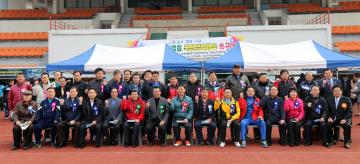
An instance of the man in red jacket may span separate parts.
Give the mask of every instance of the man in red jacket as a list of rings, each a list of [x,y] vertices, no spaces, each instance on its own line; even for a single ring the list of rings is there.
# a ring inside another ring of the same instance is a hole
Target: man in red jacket
[[[261,139],[261,143],[262,147],[267,148],[268,146],[266,142],[266,126],[264,120],[264,116],[262,107],[260,105],[260,99],[256,97],[255,96],[255,90],[253,87],[249,87],[247,90],[245,98],[239,98],[239,104],[241,111],[242,115],[240,116],[241,122],[241,138],[242,142],[241,147],[244,148],[246,147],[246,142],[247,126],[250,125],[255,125],[259,126]]]
[[[131,140],[132,144],[132,148],[138,146],[137,138],[139,137],[140,127],[141,127],[141,123],[144,119],[144,115],[145,103],[138,95],[137,90],[131,90],[130,96],[132,96],[128,99],[122,101],[121,107],[122,111],[124,111],[126,115],[126,120],[124,124],[124,136],[125,134],[124,143],[124,147],[129,147],[130,145],[130,139],[129,141],[130,136],[129,133],[131,125],[133,128],[132,136]]]
[[[17,103],[22,101],[22,92],[24,92],[26,90],[32,90],[32,86],[26,83],[25,78],[23,73],[18,73],[16,76],[16,84],[11,87],[8,96],[8,105],[9,113],[14,113],[11,111],[13,111]],[[12,114],[11,115],[12,117]]]

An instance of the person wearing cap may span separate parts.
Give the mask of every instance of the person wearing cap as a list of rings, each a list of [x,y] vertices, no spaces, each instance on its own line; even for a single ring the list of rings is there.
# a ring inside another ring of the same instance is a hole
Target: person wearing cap
[[[304,104],[302,100],[298,96],[298,90],[295,88],[290,88],[289,93],[289,98],[286,98],[284,102],[284,110],[286,114],[287,133],[288,145],[291,147],[300,145],[301,137],[301,136],[300,132],[305,113],[304,110]]]
[[[311,88],[311,95],[306,98],[305,98],[304,102],[305,106],[305,114],[304,133],[304,137],[305,143],[303,145],[308,146],[312,145],[312,129],[313,125],[317,125],[320,130],[321,137],[323,146],[328,147],[330,147],[330,144],[328,143],[327,136],[326,123],[328,115],[328,107],[327,103],[325,99],[319,95],[320,93],[320,87],[316,85]]]
[[[175,142],[174,146],[177,147],[182,145],[182,141],[180,135],[180,128],[182,125],[185,129],[185,143],[187,147],[191,146],[192,132],[193,128],[192,124],[194,108],[192,99],[188,96],[186,96],[186,90],[184,86],[180,85],[177,90],[177,95],[176,97],[172,99],[171,108],[169,109],[174,112],[174,116],[172,124],[174,136],[175,136]]]
[[[216,121],[215,119],[216,113],[214,109],[214,101],[208,98],[208,89],[204,88],[202,88],[200,98],[196,99],[195,98],[194,109],[195,128],[197,141],[198,146],[204,144],[203,134],[202,129],[203,127],[207,127],[207,139],[206,144],[210,146],[214,145],[213,136],[214,138],[216,127]]]
[[[284,99],[286,95],[287,97],[290,88],[296,88],[296,86],[294,82],[290,80],[289,79],[289,71],[285,69],[284,69],[280,71],[280,75],[281,79],[276,81],[275,80],[274,86],[277,87],[278,91],[278,96]]]
[[[7,105],[8,113],[7,111],[5,117],[8,118],[8,114],[15,110],[16,104],[22,101],[22,92],[24,92],[26,90],[32,90],[32,86],[26,83],[25,78],[23,73],[18,73],[16,76],[16,84],[11,86],[9,91],[7,95]]]
[[[106,139],[105,142],[108,145],[115,145],[122,141],[117,140],[118,133],[122,130],[123,124],[123,113],[121,110],[121,105],[122,99],[118,98],[118,88],[113,88],[111,91],[111,98],[107,99],[105,102],[105,113],[104,118],[105,120],[103,125],[104,135]]]
[[[161,92],[160,88],[154,86],[153,91],[153,96],[155,97],[150,98],[146,104],[146,112],[148,113],[148,117],[146,120],[146,128],[148,140],[148,145],[152,146],[155,142],[155,137],[156,127],[158,127],[158,131],[160,140],[160,144],[162,147],[165,146],[166,132],[166,126],[167,120],[169,117],[169,106],[166,98],[161,97]]]
[[[32,92],[31,88],[29,88],[23,92],[23,98],[21,102],[17,103],[17,104],[14,111],[14,116],[13,135],[13,139],[14,143],[13,144],[12,150],[15,150],[20,148],[21,138],[23,135],[24,139],[24,150],[30,149],[29,148],[32,141],[33,125],[35,118],[35,114],[37,110],[37,105],[35,101],[32,101]]]
[[[266,140],[266,127],[264,119],[264,115],[262,107],[260,105],[260,98],[256,97],[255,92],[255,88],[253,87],[249,87],[246,92],[246,96],[242,97],[241,96],[238,100],[241,111],[241,116],[239,120],[241,120],[240,124],[241,128],[241,135],[240,139],[242,140],[241,147],[244,148],[246,147],[246,142],[247,126],[250,125],[256,125],[258,126],[260,130],[261,142],[261,146],[265,148],[269,147],[268,146]]]
[[[231,137],[232,141],[233,141],[235,146],[237,147],[241,147],[240,142],[239,144],[240,125],[239,127],[240,108],[238,102],[232,97],[232,93],[230,88],[226,88],[224,91],[224,98],[220,100],[220,96],[215,98],[214,107],[215,111],[220,111],[220,125],[219,129],[220,141],[220,147],[224,149],[225,145],[226,131],[227,127],[230,127]]]
[[[85,137],[86,131],[89,127],[90,131],[90,137],[92,141],[93,135],[95,135],[96,136],[95,141],[95,147],[98,148],[101,146],[102,129],[103,125],[104,105],[101,99],[97,98],[97,93],[95,88],[90,88],[88,91],[88,98],[83,102],[82,107],[82,111],[83,119],[80,127],[79,136],[79,147],[81,148],[85,147]]]
[[[237,100],[239,99],[240,95],[240,93],[244,93],[245,89],[250,86],[250,83],[247,76],[242,74],[241,71],[240,65],[239,64],[235,64],[233,67],[233,73],[225,79],[225,87],[230,89],[232,93],[232,97],[233,97]]]
[[[88,83],[88,91],[91,88],[95,89],[96,94],[98,99],[101,99],[99,100],[104,101],[106,97],[106,88],[107,82],[104,78],[105,72],[102,68],[96,68],[94,72],[95,72],[95,74],[96,78],[92,80]]]
[[[55,92],[56,92],[55,96],[56,98],[65,100],[65,99],[69,98],[69,91],[70,89],[68,85],[67,84],[66,78],[63,76],[59,78],[59,86],[55,88]]]
[[[107,83],[106,88],[105,95],[106,99],[110,97],[111,97],[111,93],[113,88],[116,88],[118,91],[118,97],[122,99],[124,97],[122,96],[127,96],[126,93],[126,82],[122,82],[121,79],[121,74],[120,70],[114,70],[113,74],[113,78]]]
[[[35,143],[34,147],[36,148],[40,148],[41,146],[41,139],[42,135],[41,134],[42,130],[49,128],[51,128],[51,145],[55,147],[55,139],[57,132],[57,125],[61,120],[60,101],[56,98],[55,97],[55,88],[51,87],[47,89],[47,98],[40,103],[40,106],[38,111],[37,112],[37,122],[34,126]]]
[[[328,118],[327,122],[328,136],[328,143],[332,144],[336,144],[336,142],[338,134],[339,129],[335,127],[340,125],[343,129],[344,137],[344,147],[349,150],[350,146],[351,127],[352,121],[352,104],[350,99],[349,98],[342,95],[343,92],[341,86],[335,86],[332,88],[333,96],[327,99],[329,110]]]
[[[270,88],[270,94],[269,96],[265,96],[261,101],[261,105],[263,109],[265,117],[266,129],[266,135],[268,147],[272,145],[272,125],[278,125],[279,127],[280,141],[279,140],[280,145],[285,146],[286,144],[286,131],[285,112],[283,106],[283,99],[278,96],[278,91],[277,87],[274,86]]]
[[[77,98],[78,92],[76,88],[77,87],[74,87],[70,89],[69,93],[69,97],[64,100],[60,100],[61,110],[63,114],[63,118],[61,122],[57,124],[57,148],[61,148],[65,146],[66,146],[66,132],[68,132],[70,127],[73,127],[72,136],[74,137],[72,138],[74,147],[78,147],[79,145],[79,135],[80,123],[82,108],[82,98]],[[61,82],[61,77],[60,79],[60,84]]]
[[[144,119],[144,115],[145,103],[139,96],[137,92],[137,90],[132,90],[130,96],[130,98],[126,100],[123,100],[121,104],[121,110],[125,113],[124,132],[124,147],[129,147],[131,142],[132,147],[136,147],[139,145],[138,140],[138,138],[140,134],[140,130],[141,124]],[[130,137],[130,128],[132,125],[133,129],[133,130],[131,138]]]

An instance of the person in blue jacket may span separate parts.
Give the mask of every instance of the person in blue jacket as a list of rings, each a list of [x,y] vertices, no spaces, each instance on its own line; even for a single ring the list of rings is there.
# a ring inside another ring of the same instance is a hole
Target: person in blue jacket
[[[56,98],[55,97],[55,90],[52,86],[47,89],[47,98],[43,101],[40,104],[39,110],[38,110],[36,114],[37,116],[37,122],[34,126],[35,143],[34,147],[36,148],[40,148],[41,146],[41,133],[43,129],[51,128],[51,145],[55,146],[55,138],[57,131],[57,123],[61,122],[60,101]]]

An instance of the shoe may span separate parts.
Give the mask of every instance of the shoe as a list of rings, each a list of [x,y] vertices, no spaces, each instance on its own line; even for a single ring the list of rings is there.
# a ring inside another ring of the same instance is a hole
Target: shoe
[[[187,147],[190,147],[191,145],[190,141],[186,140],[188,141],[185,141]]]
[[[323,143],[323,146],[327,148],[330,148],[332,146],[330,144],[326,142],[327,143]]]
[[[153,146],[154,144],[154,142],[150,141],[146,144],[149,146]]]
[[[124,143],[124,147],[126,148],[130,146],[130,144],[128,143]]]
[[[37,143],[34,145],[34,148],[41,148],[41,144]]]
[[[331,143],[332,145],[336,145],[337,143],[336,139],[335,141],[334,139]]]
[[[9,117],[5,117],[5,120],[9,120]]]
[[[100,148],[101,147],[100,144],[96,144],[95,148]]]
[[[234,142],[234,145],[239,148],[240,147],[241,147],[240,143],[238,142]]]
[[[176,147],[178,147],[182,145],[182,142],[180,141],[175,141],[177,142],[173,145]]]
[[[30,148],[28,146],[24,146],[23,149],[24,150],[28,150]]]
[[[63,143],[56,146],[57,149],[65,147],[66,145],[67,144]]]
[[[304,146],[311,146],[313,144],[309,142],[307,143],[305,143]]]
[[[225,142],[221,142],[220,144],[220,148],[224,148],[225,146]]]
[[[57,147],[59,145],[54,142],[51,142],[51,146],[53,147]]]
[[[351,144],[347,143],[345,145],[344,143],[344,148],[349,149],[350,149],[350,145]]]
[[[267,141],[267,145],[270,146],[272,146],[272,141]]]
[[[241,148],[246,148],[247,147],[246,142],[247,141],[242,141],[241,146]]]
[[[206,144],[209,146],[213,146],[214,144],[211,140],[209,143],[209,140]]]
[[[20,148],[16,146],[12,146],[11,150],[12,148],[12,150],[16,150]]]
[[[171,140],[172,139],[172,135],[171,134],[167,134],[166,137],[167,140]]]
[[[261,144],[262,147],[264,148],[268,148],[267,142],[266,141],[262,141]]]
[[[205,145],[204,144],[204,142],[202,141],[197,141],[197,146]]]
[[[166,145],[167,144],[164,143],[160,144],[160,147],[165,147]]]

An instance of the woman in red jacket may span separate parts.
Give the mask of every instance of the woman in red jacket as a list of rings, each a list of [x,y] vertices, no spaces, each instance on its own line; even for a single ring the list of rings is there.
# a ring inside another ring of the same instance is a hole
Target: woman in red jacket
[[[129,131],[131,126],[133,127],[133,131],[131,140],[132,144],[132,147],[136,147],[139,143],[137,141],[139,135],[141,123],[144,119],[144,115],[145,103],[138,95],[137,90],[132,90],[130,94],[130,98],[126,100],[123,100],[121,106],[122,111],[124,111],[126,115],[126,121],[124,124],[124,136],[125,134],[124,141],[124,147],[128,147],[130,146],[130,142],[129,137],[130,139]]]
[[[288,126],[287,135],[288,141],[288,145],[291,147],[300,145],[301,136],[300,134],[300,130],[303,118],[304,118],[304,106],[303,101],[299,98],[298,97],[298,92],[296,88],[291,88],[289,91],[289,97],[291,98],[285,98],[284,106],[284,110],[286,114],[286,121]]]
[[[241,110],[242,115],[240,116],[241,122],[241,141],[242,139],[241,147],[244,148],[246,147],[246,142],[247,126],[250,125],[255,125],[259,126],[261,139],[261,143],[262,147],[267,148],[268,146],[266,140],[266,126],[264,120],[264,116],[262,107],[260,105],[260,99],[256,97],[255,96],[255,90],[252,86],[247,89],[246,96],[247,97],[242,98],[241,96],[238,101],[239,101],[239,105]]]

